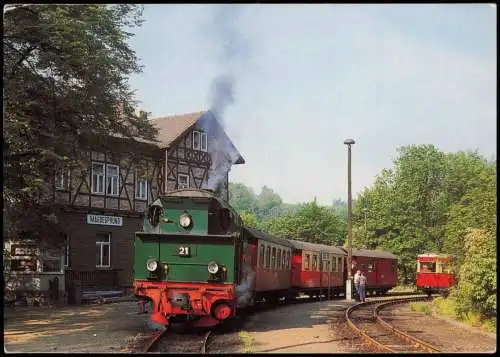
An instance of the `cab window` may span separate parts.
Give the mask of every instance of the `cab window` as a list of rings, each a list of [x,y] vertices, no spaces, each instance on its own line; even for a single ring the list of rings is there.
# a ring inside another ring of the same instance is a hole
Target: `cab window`
[[[276,269],[276,247],[273,247],[272,249],[271,266],[272,269]]]
[[[281,249],[278,249],[277,258],[277,269],[281,269],[282,261],[282,253]]]
[[[265,250],[265,246],[263,245],[260,246],[259,261],[259,267],[264,267],[264,260]]]
[[[270,248],[268,245],[266,248],[266,253],[265,257],[266,263],[266,268],[270,268]]]
[[[434,262],[420,262],[420,273],[435,273],[436,271],[436,263]]]
[[[373,268],[374,265],[372,261],[371,263],[367,264],[367,270],[368,272],[372,272],[374,271]]]
[[[304,265],[304,270],[306,271],[310,270],[310,254],[305,254]]]

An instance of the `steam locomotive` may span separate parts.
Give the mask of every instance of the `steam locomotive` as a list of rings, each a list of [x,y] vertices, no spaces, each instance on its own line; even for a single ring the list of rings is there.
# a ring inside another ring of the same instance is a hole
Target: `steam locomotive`
[[[156,323],[167,326],[172,319],[182,319],[196,326],[214,326],[236,315],[239,309],[261,302],[275,303],[279,300],[293,299],[302,294],[313,296],[335,296],[344,291],[347,272],[346,262],[347,252],[344,248],[270,236],[256,229],[244,227],[240,217],[233,208],[210,191],[189,189],[175,191],[157,199],[149,208],[143,224],[143,231],[135,233],[134,262],[134,292],[137,297],[151,301],[153,309],[151,319]],[[354,250],[351,269],[364,271],[368,279],[367,292],[374,294],[384,294],[396,285],[397,269],[397,257],[387,251]]]

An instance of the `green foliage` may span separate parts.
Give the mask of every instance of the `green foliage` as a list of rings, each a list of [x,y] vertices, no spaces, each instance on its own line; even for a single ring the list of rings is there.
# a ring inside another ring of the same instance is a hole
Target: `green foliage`
[[[414,280],[416,267],[415,260],[416,255],[429,251],[454,253],[456,258],[460,258],[464,232],[467,227],[493,227],[496,219],[494,212],[495,186],[496,176],[494,164],[488,164],[486,160],[474,152],[443,153],[432,145],[410,145],[399,149],[399,155],[394,161],[394,168],[384,169],[377,177],[372,187],[366,188],[354,201],[354,241],[356,246],[371,249],[380,248],[391,251],[399,257],[399,280],[406,284]],[[460,203],[465,200],[470,205],[476,204],[473,209],[464,209]],[[480,218],[475,216],[475,210],[481,211]],[[471,219],[464,219],[465,215],[469,215]]]
[[[132,35],[127,29],[141,24],[142,9],[134,5],[32,5],[13,9],[4,14],[4,143],[4,207],[8,208],[3,221],[17,222],[38,212],[32,209],[48,196],[55,170],[63,166],[78,165],[83,145],[101,142],[110,132],[127,137],[133,136],[152,139],[156,131],[144,115],[136,115],[134,111],[135,103],[128,81],[130,75],[141,71],[137,57],[127,42]],[[10,236],[20,234],[19,227],[8,222]],[[37,233],[45,228],[43,224],[33,229]]]
[[[263,223],[263,230],[271,234],[282,237],[287,237],[312,242],[339,245],[343,244],[346,234],[346,223],[343,217],[329,209],[325,207],[318,206],[314,201],[303,205],[296,213],[283,216],[276,219],[269,219]]]
[[[254,214],[243,211],[239,213],[245,227],[252,228],[259,228],[259,224],[258,223],[257,218]]]
[[[411,303],[410,306],[411,311],[421,312],[425,314],[425,315],[429,315],[431,314],[431,310],[429,309],[428,305],[420,303]]]
[[[488,318],[496,316],[496,305],[497,301],[496,292],[497,281],[496,274],[496,236],[484,230],[474,229],[470,229],[465,237],[465,257],[463,263],[460,268],[458,283],[452,294],[456,299],[459,304],[459,313],[464,314],[468,312],[473,312],[478,313],[484,318]]]
[[[458,306],[456,299],[452,297],[445,298],[441,297],[438,297],[434,299],[432,303],[437,312],[440,314],[456,319],[459,317]]]

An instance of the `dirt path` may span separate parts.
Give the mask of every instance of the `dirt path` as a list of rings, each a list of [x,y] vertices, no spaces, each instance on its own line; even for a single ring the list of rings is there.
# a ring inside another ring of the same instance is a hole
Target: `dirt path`
[[[6,351],[11,352],[129,352],[138,339],[151,331],[148,314],[137,314],[136,302],[123,302],[110,304],[57,308],[46,307],[34,308],[18,308],[14,310],[6,311],[4,323],[4,343]]]
[[[294,304],[259,313],[250,317],[248,322],[244,324],[243,331],[239,333],[244,342],[244,352],[301,353],[330,353],[349,352],[339,344],[339,339],[331,332],[329,322],[330,318],[346,308],[346,302],[341,300],[337,301],[310,302]]]

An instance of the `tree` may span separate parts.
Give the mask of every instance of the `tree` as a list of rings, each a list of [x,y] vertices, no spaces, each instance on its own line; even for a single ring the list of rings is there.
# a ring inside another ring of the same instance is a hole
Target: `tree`
[[[259,226],[257,218],[254,214],[243,211],[244,212],[240,212],[240,216],[242,220],[245,227],[250,228],[259,228]]]
[[[459,280],[457,285],[451,294],[457,298],[459,309],[459,313],[463,314],[469,311],[475,312],[480,314],[482,318],[490,318],[496,316],[497,283],[496,274],[496,236],[486,230],[476,229],[469,229],[464,238],[465,243],[464,246],[465,254],[464,261],[459,270]]]
[[[463,218],[458,218],[452,228],[448,226],[451,217],[460,215],[462,205],[457,205],[465,194],[476,187],[484,186],[478,178],[485,173],[487,161],[475,152],[443,153],[432,145],[411,145],[398,149],[399,155],[394,161],[394,168],[384,169],[377,177],[373,186],[364,190],[355,200],[353,212],[355,228],[359,231],[364,230],[365,221],[363,209],[367,209],[366,227],[367,233],[360,236],[357,242],[370,249],[380,248],[390,250],[399,257],[400,278],[406,282],[413,281],[415,274],[415,256],[426,251],[445,252],[450,250],[453,245],[452,241],[463,242],[463,233],[465,228]],[[454,244],[455,248],[459,249],[460,245]]]
[[[270,219],[263,223],[263,230],[271,234],[282,237],[286,237],[311,242],[337,245],[341,245],[345,239],[346,231],[346,221],[340,216],[336,214],[326,207],[318,206],[315,201],[305,204],[295,213],[282,216],[276,219]]]
[[[257,198],[257,202],[256,203],[258,211],[258,217],[263,219],[263,213],[267,212],[274,208],[279,208],[282,203],[282,198],[267,186],[263,186],[260,193]]]
[[[256,196],[252,189],[241,183],[229,183],[230,199],[230,203],[235,210],[239,212],[256,213]]]
[[[4,177],[4,232],[13,237],[20,233],[17,223],[29,217],[35,225],[20,224],[41,236],[45,226],[53,226],[58,222],[53,211],[41,212],[41,202],[48,192],[56,169],[65,166],[79,165],[82,148],[86,145],[101,141],[110,134],[148,139],[154,139],[156,131],[148,120],[146,115],[135,115],[134,108],[136,104],[128,84],[130,74],[142,71],[134,52],[126,41],[133,35],[126,29],[141,25],[142,8],[132,5],[34,5],[14,8],[4,14]],[[11,227],[7,233],[5,227]]]

